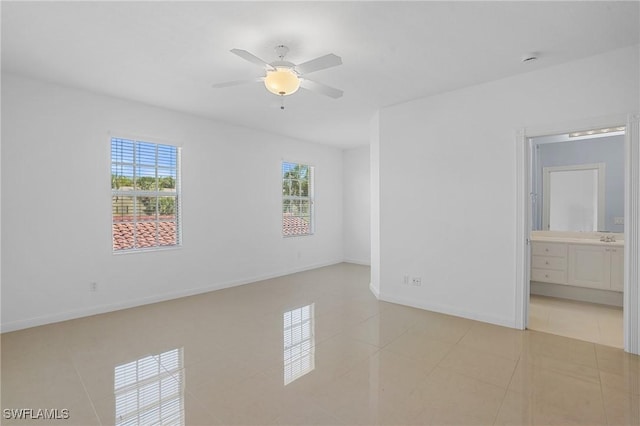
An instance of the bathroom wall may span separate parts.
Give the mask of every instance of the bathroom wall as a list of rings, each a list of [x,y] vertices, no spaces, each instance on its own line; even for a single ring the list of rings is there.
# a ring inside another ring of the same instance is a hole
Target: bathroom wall
[[[602,231],[619,232],[624,232],[624,224],[614,224],[614,218],[624,216],[624,135],[613,136],[564,142],[544,143],[550,138],[533,138],[534,148],[538,154],[538,165],[535,170],[534,180],[538,189],[538,201],[535,214],[534,229],[542,230],[543,190],[543,167],[549,167],[601,163],[605,163],[605,227]]]

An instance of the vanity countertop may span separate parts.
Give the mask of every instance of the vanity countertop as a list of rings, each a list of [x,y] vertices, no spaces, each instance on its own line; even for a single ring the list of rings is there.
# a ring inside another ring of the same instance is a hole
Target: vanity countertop
[[[567,243],[616,247],[624,247],[624,234],[620,233],[577,232],[567,232],[545,231],[532,231],[531,236],[531,241],[538,242],[544,242]],[[615,241],[606,242],[599,239],[605,236],[614,237]]]

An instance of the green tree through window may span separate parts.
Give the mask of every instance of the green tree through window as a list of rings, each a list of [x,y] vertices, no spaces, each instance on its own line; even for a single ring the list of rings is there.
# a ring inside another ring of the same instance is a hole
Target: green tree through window
[[[313,167],[308,165],[288,162],[282,162],[282,193],[283,197],[282,206],[283,219],[282,226],[282,231],[284,236],[290,236],[309,235],[313,233]]]

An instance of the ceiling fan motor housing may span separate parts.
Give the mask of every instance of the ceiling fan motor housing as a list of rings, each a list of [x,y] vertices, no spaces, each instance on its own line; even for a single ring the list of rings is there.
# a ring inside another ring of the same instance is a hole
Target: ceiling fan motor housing
[[[300,86],[300,80],[298,75],[293,68],[293,64],[286,62],[275,62],[271,64],[275,69],[267,71],[267,75],[264,80],[265,86],[269,92],[282,96],[287,96],[296,92]]]
[[[287,68],[296,73],[297,74],[295,70],[295,64],[294,64],[290,62],[281,60],[282,61],[275,61],[269,64],[270,65],[275,68]]]

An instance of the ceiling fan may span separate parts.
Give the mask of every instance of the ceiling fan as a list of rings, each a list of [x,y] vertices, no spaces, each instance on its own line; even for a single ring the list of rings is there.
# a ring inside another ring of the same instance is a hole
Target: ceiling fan
[[[255,79],[231,81],[212,85],[213,88],[223,88],[262,81],[269,92],[282,97],[295,93],[300,87],[335,99],[343,96],[343,91],[307,78],[307,74],[343,64],[339,56],[331,53],[297,65],[284,59],[289,50],[288,46],[278,45],[275,50],[279,60],[268,63],[249,52],[241,49],[232,49],[231,52],[248,61],[265,69],[266,75]]]

